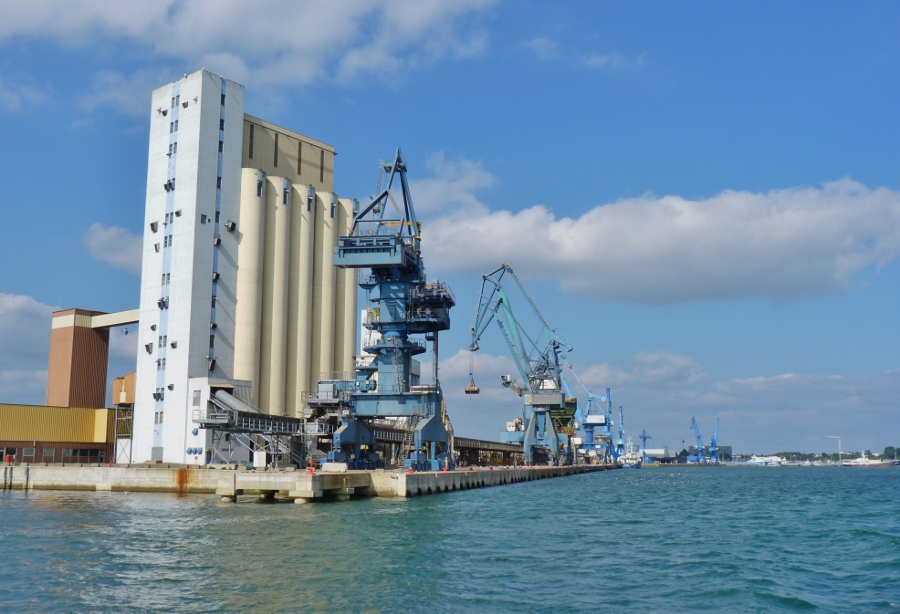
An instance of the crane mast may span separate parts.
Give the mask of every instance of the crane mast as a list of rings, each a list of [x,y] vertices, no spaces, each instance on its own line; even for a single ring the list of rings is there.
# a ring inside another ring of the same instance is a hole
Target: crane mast
[[[702,436],[699,430],[698,425],[694,416],[692,416],[691,421],[691,427],[695,434],[696,439],[697,455],[697,459],[699,463],[703,463],[705,460],[703,453],[703,449]]]
[[[480,296],[471,330],[472,338],[469,349],[472,353],[479,349],[479,341],[491,322],[497,322],[518,371],[520,381],[509,375],[501,375],[501,384],[512,390],[523,399],[523,412],[522,429],[509,430],[500,436],[504,441],[522,443],[526,462],[531,463],[545,454],[552,462],[561,462],[568,447],[568,436],[557,431],[552,414],[566,411],[566,386],[562,376],[562,363],[572,347],[558,336],[555,328],[551,327],[522,282],[507,262],[488,274],[483,275]],[[510,299],[503,285],[504,278],[511,279],[538,320],[538,330],[532,337],[515,316]],[[466,391],[477,390],[473,379]]]

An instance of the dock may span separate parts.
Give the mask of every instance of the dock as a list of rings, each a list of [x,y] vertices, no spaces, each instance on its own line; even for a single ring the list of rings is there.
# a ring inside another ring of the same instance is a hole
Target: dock
[[[239,496],[251,495],[264,499],[289,499],[297,503],[369,497],[405,498],[511,484],[616,469],[614,465],[603,465],[508,467],[482,467],[447,471],[407,473],[401,470],[347,471],[262,470],[255,471],[233,466],[176,466],[150,463],[139,465],[56,465],[34,464],[6,465],[2,467],[2,490],[69,490],[111,492],[151,492],[193,494],[216,494],[224,501],[235,502]]]

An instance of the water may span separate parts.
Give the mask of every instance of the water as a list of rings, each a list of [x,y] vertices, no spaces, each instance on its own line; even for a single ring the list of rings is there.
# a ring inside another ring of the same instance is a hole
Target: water
[[[389,611],[590,612],[609,610],[683,611],[701,609],[741,612],[816,609],[823,611],[900,611],[900,469],[722,467],[655,469],[607,472],[403,500],[375,499],[302,505],[252,502],[250,496],[228,505],[211,496],[36,491],[0,494],[0,611],[287,611],[385,612]]]

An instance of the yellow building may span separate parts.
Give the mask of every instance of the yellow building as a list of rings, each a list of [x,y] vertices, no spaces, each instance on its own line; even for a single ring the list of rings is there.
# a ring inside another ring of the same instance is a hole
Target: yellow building
[[[115,442],[116,409],[98,409],[6,404],[0,404],[0,449],[3,462],[52,463],[109,463],[114,459]]]

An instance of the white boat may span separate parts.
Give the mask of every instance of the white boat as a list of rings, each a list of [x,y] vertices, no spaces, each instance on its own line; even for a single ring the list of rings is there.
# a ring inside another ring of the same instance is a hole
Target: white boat
[[[633,444],[630,436],[627,441],[626,451],[625,454],[619,456],[617,460],[618,464],[623,468],[629,468],[634,469],[641,468],[642,464],[642,454],[636,450]]]
[[[748,465],[761,466],[783,466],[786,462],[784,458],[776,456],[763,456],[753,455],[747,462]]]
[[[885,467],[893,465],[893,461],[889,460],[884,461],[876,459],[871,459],[864,453],[860,458],[858,458],[842,462],[842,466],[853,467]]]

